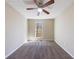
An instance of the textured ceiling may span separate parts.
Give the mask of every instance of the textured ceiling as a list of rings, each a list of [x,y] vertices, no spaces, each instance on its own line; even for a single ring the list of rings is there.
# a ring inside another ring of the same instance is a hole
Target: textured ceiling
[[[34,4],[33,0],[6,0],[6,4],[7,3],[10,5],[16,10],[21,13],[21,14],[27,18],[40,19],[54,18],[58,15],[64,11],[62,10],[64,10],[70,5],[73,3],[73,0],[55,0],[55,3],[45,8],[47,10],[51,13],[48,15],[44,13],[41,13],[40,16],[37,16],[37,10],[32,10],[30,11],[26,10],[26,8],[31,7],[37,7],[35,3]],[[44,3],[48,1],[46,0],[44,0]]]

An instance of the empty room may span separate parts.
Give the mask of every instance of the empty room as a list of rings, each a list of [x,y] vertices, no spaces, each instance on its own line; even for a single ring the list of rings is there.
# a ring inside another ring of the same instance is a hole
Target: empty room
[[[5,59],[74,59],[74,0],[5,0]]]

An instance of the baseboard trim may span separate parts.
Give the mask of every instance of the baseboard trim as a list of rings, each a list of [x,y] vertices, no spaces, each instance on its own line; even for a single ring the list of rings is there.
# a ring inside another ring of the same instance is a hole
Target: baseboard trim
[[[7,55],[4,57],[6,58],[16,51],[16,50],[22,46],[25,42],[21,44],[20,43],[19,47],[18,47],[12,51]]]
[[[65,51],[73,58],[75,57],[73,56],[66,50],[55,40],[56,43]]]

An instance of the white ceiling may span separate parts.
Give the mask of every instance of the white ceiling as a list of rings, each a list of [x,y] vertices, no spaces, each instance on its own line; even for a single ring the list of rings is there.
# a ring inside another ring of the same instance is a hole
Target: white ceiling
[[[62,10],[64,10],[73,3],[73,0],[55,0],[55,3],[45,8],[47,10],[51,13],[48,15],[44,13],[41,13],[40,16],[37,16],[37,10],[32,10],[30,11],[26,10],[26,8],[31,7],[37,7],[35,3],[34,4],[33,0],[6,0],[6,3],[10,4],[13,8],[19,12],[27,18],[37,19],[41,19],[54,18],[58,15],[64,11]],[[47,2],[47,0],[44,1]]]

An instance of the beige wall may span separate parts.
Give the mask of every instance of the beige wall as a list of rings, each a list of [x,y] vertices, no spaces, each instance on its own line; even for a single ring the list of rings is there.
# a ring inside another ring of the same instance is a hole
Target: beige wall
[[[66,51],[73,57],[74,55],[74,9],[73,4],[65,10],[62,14],[55,18],[55,41]]]
[[[9,5],[6,3],[5,7],[6,5],[5,13],[6,11],[5,18],[5,47],[6,45],[5,49],[5,53],[6,57],[11,54],[11,53],[15,51],[15,49],[16,49],[24,43],[26,34],[25,31],[26,33],[25,26],[26,28],[25,23],[25,18],[19,13],[15,10]]]
[[[29,36],[34,37],[35,37],[35,21],[34,20],[30,20],[29,18],[28,23],[28,37],[31,37]]]
[[[43,35],[43,39],[50,40],[54,40],[54,20],[53,19],[49,19],[45,21],[43,27],[44,34]]]
[[[40,21],[40,22],[43,22],[43,35],[42,36],[41,39],[43,39],[43,40],[54,40],[54,20],[53,19],[46,19],[46,20]],[[29,37],[34,37],[35,36],[35,26],[36,26],[35,22],[37,22],[37,20],[31,19],[28,20],[28,35]],[[39,22],[39,21],[38,21]]]

